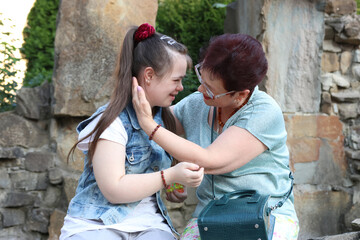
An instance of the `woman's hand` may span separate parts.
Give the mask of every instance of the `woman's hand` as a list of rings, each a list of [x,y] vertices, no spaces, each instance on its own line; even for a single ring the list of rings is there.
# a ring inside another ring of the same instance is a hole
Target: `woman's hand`
[[[199,186],[203,178],[204,174],[204,168],[200,168],[197,164],[185,162],[182,162],[164,171],[165,177],[167,184],[178,183],[182,184],[183,185],[191,187],[195,187]]]
[[[187,197],[187,190],[186,186],[183,186],[183,192],[178,192],[180,191],[175,190],[171,192],[166,192],[166,199],[171,202],[178,203],[183,202]]]
[[[151,124],[151,123],[154,124],[154,122],[152,114],[152,109],[147,99],[144,91],[140,85],[139,87],[136,77],[133,77],[132,90],[132,101],[134,109],[136,112],[137,118],[140,125],[145,132],[149,135],[153,128]]]

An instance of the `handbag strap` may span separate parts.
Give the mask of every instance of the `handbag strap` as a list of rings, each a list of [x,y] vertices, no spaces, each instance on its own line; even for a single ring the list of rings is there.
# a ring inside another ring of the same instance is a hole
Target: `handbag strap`
[[[288,192],[284,195],[283,199],[278,202],[275,206],[272,206],[267,209],[267,214],[270,214],[270,212],[276,209],[281,207],[289,197],[290,196],[293,189],[293,182],[294,178],[292,173],[290,170],[289,177],[291,180],[291,186]],[[213,114],[211,128],[211,144],[213,141],[214,124],[216,116],[216,107],[214,107],[213,110]],[[215,191],[214,179],[214,175],[211,175],[212,179],[212,187],[213,199],[216,200]]]

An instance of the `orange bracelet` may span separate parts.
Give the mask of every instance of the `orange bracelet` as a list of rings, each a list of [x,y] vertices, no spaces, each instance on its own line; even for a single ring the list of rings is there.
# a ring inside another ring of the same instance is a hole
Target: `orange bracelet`
[[[152,139],[156,131],[160,128],[161,124],[158,124],[153,131],[149,137],[149,140],[153,140]]]

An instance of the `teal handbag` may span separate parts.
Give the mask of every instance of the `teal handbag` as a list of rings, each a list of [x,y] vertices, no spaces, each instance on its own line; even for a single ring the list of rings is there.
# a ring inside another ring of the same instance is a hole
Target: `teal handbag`
[[[201,240],[258,240],[270,240],[272,239],[275,222],[275,217],[271,215],[271,211],[282,206],[292,192],[293,186],[293,177],[291,171],[289,177],[291,180],[291,186],[289,191],[285,194],[284,198],[272,207],[268,207],[268,201],[271,196],[260,194],[255,190],[241,190],[235,191],[225,194],[219,199],[215,199],[214,176],[212,174],[212,183],[213,199],[204,208],[200,213],[197,221],[200,234]],[[213,140],[213,126],[216,112],[215,107],[212,124],[211,135],[211,143]]]
[[[219,200],[213,200],[203,209],[198,218],[198,224],[200,235],[202,240],[222,240],[239,239],[244,240],[249,239],[260,240],[271,240],[272,238],[275,221],[275,217],[271,215],[267,204],[270,197],[270,195],[261,195],[254,190],[236,191],[223,195]]]

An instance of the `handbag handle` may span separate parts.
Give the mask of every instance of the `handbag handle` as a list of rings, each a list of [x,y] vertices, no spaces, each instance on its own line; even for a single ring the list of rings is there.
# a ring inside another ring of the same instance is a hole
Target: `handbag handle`
[[[248,201],[248,203],[256,203],[260,200],[260,196],[257,192],[256,190],[237,190],[239,191],[234,191],[223,195],[216,203],[216,205],[226,205],[231,198],[236,196],[239,198],[247,197],[251,197]]]

